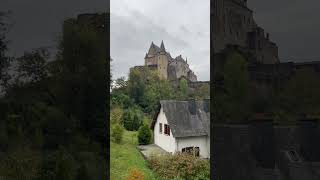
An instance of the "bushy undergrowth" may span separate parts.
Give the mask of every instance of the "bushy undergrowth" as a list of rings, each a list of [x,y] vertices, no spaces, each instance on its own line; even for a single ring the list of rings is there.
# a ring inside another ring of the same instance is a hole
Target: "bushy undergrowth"
[[[177,179],[190,180],[205,180],[210,179],[210,168],[209,161],[204,159],[201,159],[190,154],[184,153],[179,153],[174,155],[168,154],[169,155],[152,156],[150,159],[150,165],[153,170],[160,177],[158,178],[166,180],[169,179],[174,179],[179,180]]]

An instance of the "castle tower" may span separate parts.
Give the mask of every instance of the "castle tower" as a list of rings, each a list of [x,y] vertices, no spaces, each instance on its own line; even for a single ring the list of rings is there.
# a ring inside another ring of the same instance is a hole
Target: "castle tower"
[[[152,66],[157,67],[160,77],[167,79],[168,75],[167,69],[169,60],[170,60],[170,56],[169,53],[166,52],[165,47],[163,42],[162,40],[160,47],[159,47],[152,42],[148,51],[148,52],[145,57],[145,65],[148,66]]]

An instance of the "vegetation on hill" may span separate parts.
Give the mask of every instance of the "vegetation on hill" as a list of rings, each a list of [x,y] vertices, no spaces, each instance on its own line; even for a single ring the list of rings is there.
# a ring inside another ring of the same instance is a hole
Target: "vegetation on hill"
[[[90,179],[106,179],[107,175],[106,171],[108,154],[106,148],[107,131],[106,124],[106,100],[107,96],[106,79],[107,75],[106,66],[107,62],[106,52],[105,33],[92,28],[83,26],[72,20],[64,24],[62,38],[59,44],[58,53],[54,56],[50,56],[48,50],[40,48],[27,52],[22,56],[17,58],[9,58],[5,56],[7,50],[5,36],[1,32],[0,41],[0,58],[1,70],[0,89],[2,93],[0,97],[0,125],[1,129],[0,146],[0,177],[7,179],[79,179],[79,177]],[[8,74],[8,67],[16,70],[12,74]],[[50,62],[48,56],[53,57]]]
[[[142,173],[145,180],[150,180],[157,179],[153,172],[148,166],[148,163],[143,157],[136,147],[138,145],[137,138],[137,131],[129,131],[125,130],[124,133],[122,142],[118,144],[112,141],[110,145],[110,165],[111,163],[110,170],[110,180],[126,180],[127,178],[132,173],[133,169]]]
[[[320,117],[320,105],[319,101],[320,83],[317,73],[309,69],[305,69],[297,70],[293,76],[288,80],[277,86],[276,86],[274,82],[264,86],[263,88],[256,88],[266,82],[253,82],[248,71],[248,61],[244,55],[235,51],[231,51],[226,54],[225,62],[216,75],[216,80],[220,80],[215,82],[215,83],[219,85],[214,87],[215,94],[214,109],[217,118],[215,120],[216,123],[247,123],[249,119],[257,113],[271,114],[275,122],[282,124],[293,124],[304,115],[311,115],[314,117]]]

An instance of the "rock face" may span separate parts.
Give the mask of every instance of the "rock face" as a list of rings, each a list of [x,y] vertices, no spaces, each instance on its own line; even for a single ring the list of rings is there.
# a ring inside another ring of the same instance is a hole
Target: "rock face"
[[[258,26],[254,20],[253,15],[253,11],[247,7],[247,0],[215,0],[213,4],[213,12],[212,16],[213,22],[213,40],[214,52],[218,53],[224,49],[229,45],[236,45],[240,47],[247,53],[251,54],[257,62],[265,64],[270,64],[279,63],[278,52],[278,48],[276,44],[270,41],[269,34],[264,32],[264,29]]]
[[[156,45],[152,42],[150,47],[145,57],[145,65],[149,67],[157,67],[160,77],[167,79],[171,81],[174,81],[182,77],[184,77],[190,81],[193,82],[197,81],[197,77],[194,73],[190,68],[188,62],[187,64],[187,60],[183,59],[181,55],[177,56],[176,58],[172,58],[169,52],[166,51],[163,41],[162,42],[160,46],[160,47]]]

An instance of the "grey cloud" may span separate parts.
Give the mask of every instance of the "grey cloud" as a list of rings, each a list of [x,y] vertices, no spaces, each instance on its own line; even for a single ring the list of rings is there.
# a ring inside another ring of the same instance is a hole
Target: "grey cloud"
[[[320,54],[318,53],[320,38],[320,24],[318,18],[320,14],[319,10],[320,4],[319,0],[306,0],[302,1],[296,0],[280,0],[282,1],[272,0],[266,1],[250,0],[249,5],[255,12],[255,18],[259,25],[261,25],[266,31],[270,32],[272,40],[278,44],[279,48],[279,54],[282,61],[286,61],[290,60],[297,61],[301,61],[320,60]]]

